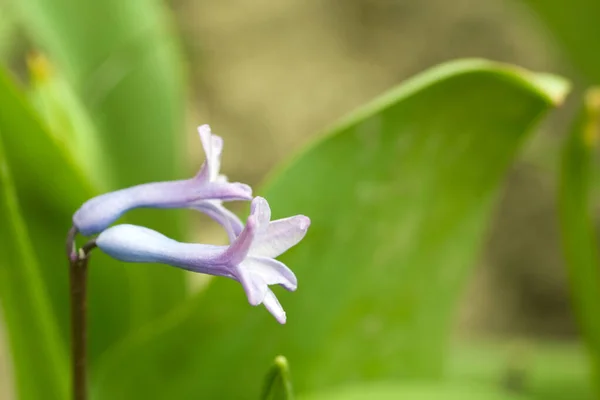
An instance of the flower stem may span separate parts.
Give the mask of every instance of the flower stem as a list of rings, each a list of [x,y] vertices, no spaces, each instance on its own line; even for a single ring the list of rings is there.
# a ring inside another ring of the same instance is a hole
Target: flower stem
[[[70,229],[67,239],[67,254],[70,266],[70,287],[71,309],[71,328],[72,396],[73,400],[87,400],[87,353],[86,349],[87,335],[87,279],[89,256],[89,252],[95,247],[95,241],[93,240],[84,245],[82,249],[77,250],[75,240],[77,232],[75,228]]]

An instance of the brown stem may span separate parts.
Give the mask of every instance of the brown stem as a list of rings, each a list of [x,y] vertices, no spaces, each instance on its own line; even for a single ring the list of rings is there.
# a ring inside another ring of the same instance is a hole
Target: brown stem
[[[87,396],[86,353],[86,340],[87,333],[86,324],[87,302],[86,294],[87,284],[87,276],[88,256],[83,253],[75,262],[71,261],[70,266],[70,283],[71,305],[71,335],[72,339],[71,343],[72,355],[72,379],[73,400],[86,400]]]
[[[77,230],[73,227],[69,232],[67,239],[67,254],[69,259],[70,269],[71,324],[72,378],[72,390],[73,400],[87,400],[87,357],[86,353],[87,329],[86,318],[87,320],[87,279],[89,256],[89,252],[96,247],[95,240],[90,241],[77,251],[75,240]]]

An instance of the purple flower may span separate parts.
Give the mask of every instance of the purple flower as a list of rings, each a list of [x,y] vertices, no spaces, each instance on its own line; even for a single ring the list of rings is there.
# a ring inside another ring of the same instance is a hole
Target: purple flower
[[[206,159],[199,172],[193,179],[151,183],[143,184],[101,195],[89,200],[81,206],[73,216],[73,223],[80,233],[87,236],[101,232],[113,223],[123,214],[129,210],[142,207],[163,208],[193,208],[204,212],[224,226],[231,240],[241,232],[242,224],[236,216],[222,206],[222,201],[241,200],[250,200],[253,192],[249,186],[239,183],[229,183],[224,175],[219,175],[220,159],[223,147],[223,141],[221,137],[212,134],[208,125],[203,125],[198,128],[201,141],[206,155]]]
[[[305,235],[310,224],[310,218],[300,215],[274,221],[270,221],[271,210],[265,198],[257,197],[252,201],[251,210],[246,225],[230,246],[221,246],[184,243],[178,242],[150,229],[132,225],[118,225],[107,229],[98,236],[96,243],[101,250],[114,258],[128,262],[164,263],[190,271],[231,278],[242,284],[250,304],[254,306],[262,303],[275,318],[282,324],[286,322],[286,314],[269,286],[278,284],[291,291],[297,289],[297,280],[293,272],[285,265],[274,259],[299,242]]]

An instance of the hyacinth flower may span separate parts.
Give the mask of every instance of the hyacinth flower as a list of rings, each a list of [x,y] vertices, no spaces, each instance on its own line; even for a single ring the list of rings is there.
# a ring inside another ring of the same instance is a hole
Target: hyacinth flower
[[[251,305],[264,304],[268,311],[283,325],[286,321],[286,314],[269,285],[278,284],[291,292],[297,289],[297,279],[293,272],[285,265],[275,258],[300,242],[307,232],[310,222],[308,217],[299,215],[270,222],[271,211],[265,198],[257,197],[252,201],[250,214],[244,228],[229,246],[184,243],[176,241],[148,228],[132,225],[116,225],[102,232],[96,239],[96,246],[112,257],[125,262],[154,263],[163,263],[190,271],[234,279],[241,283]]]
[[[197,175],[191,179],[151,183],[143,184],[101,195],[89,200],[80,207],[73,216],[73,223],[78,232],[86,236],[99,233],[106,229],[127,211],[136,208],[146,207],[155,208],[193,208],[203,212],[224,226],[231,240],[241,233],[243,225],[237,217],[222,205],[222,201],[245,200],[252,200],[252,190],[248,185],[228,182],[225,176],[219,174],[221,153],[223,148],[223,141],[221,137],[212,134],[209,125],[203,125],[198,128],[199,134],[204,151],[206,155],[206,159]]]

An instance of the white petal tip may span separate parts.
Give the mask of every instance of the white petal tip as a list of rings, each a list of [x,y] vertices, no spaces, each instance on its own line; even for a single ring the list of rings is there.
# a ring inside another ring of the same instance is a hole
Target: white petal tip
[[[280,284],[282,287],[289,291],[293,292],[297,290],[298,284],[297,286],[297,281],[291,282],[290,281]]]
[[[287,320],[285,311],[284,313],[278,316],[275,316],[276,320],[281,324],[286,324]]]
[[[269,209],[270,210],[267,200],[263,197],[257,196],[252,200],[251,205],[251,214],[258,214],[263,213],[265,209]]]
[[[300,229],[305,231],[310,227],[311,221],[309,217],[302,215],[300,215],[296,217],[297,219],[298,226]]]
[[[200,135],[201,134],[211,134],[211,129],[209,125],[207,124],[202,124],[204,125],[200,125],[197,129]]]
[[[252,200],[251,205],[251,215],[256,217],[258,225],[261,229],[266,229],[270,221],[271,214],[271,210],[267,200],[262,197],[258,196]]]

